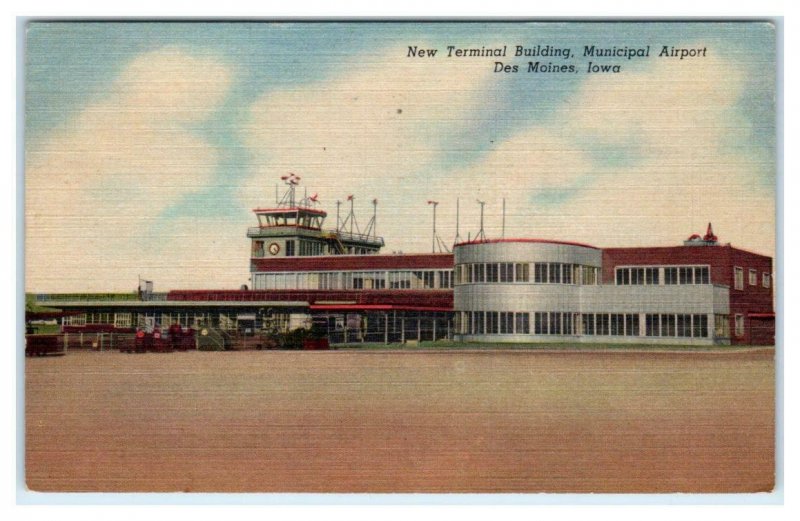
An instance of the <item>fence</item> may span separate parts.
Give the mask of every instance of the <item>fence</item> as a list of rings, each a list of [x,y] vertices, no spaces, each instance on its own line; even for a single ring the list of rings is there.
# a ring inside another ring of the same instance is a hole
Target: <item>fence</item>
[[[67,350],[88,350],[101,351],[118,350],[127,346],[133,346],[134,342],[134,335],[129,333],[116,333],[94,332],[69,332],[64,334],[64,344]]]

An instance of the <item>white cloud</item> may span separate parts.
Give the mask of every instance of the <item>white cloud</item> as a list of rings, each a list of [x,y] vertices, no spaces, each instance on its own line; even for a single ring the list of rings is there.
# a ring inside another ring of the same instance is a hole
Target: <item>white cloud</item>
[[[483,60],[443,61],[428,62],[406,58],[404,47],[341,65],[342,75],[326,81],[266,94],[253,104],[244,139],[252,154],[254,167],[251,178],[241,192],[242,198],[251,207],[268,204],[274,200],[274,185],[282,174],[293,172],[303,177],[311,193],[319,192],[323,206],[333,215],[337,199],[344,201],[348,194],[355,194],[359,223],[363,225],[372,215],[369,200],[379,198],[379,231],[392,241],[390,247],[412,249],[416,230],[407,228],[408,223],[420,224],[414,217],[418,208],[426,212],[425,201],[430,198],[431,183],[441,183],[438,177],[427,177],[443,156],[442,143],[455,132],[461,132],[470,118],[492,110],[492,101],[485,99],[492,73],[491,63]],[[328,220],[335,222],[335,214]]]
[[[168,47],[141,56],[128,65],[115,81],[107,95],[75,115],[66,128],[27,146],[26,157],[26,288],[37,291],[108,291],[135,287],[137,274],[144,273],[157,279],[163,272],[149,266],[185,262],[186,258],[172,255],[166,247],[159,258],[153,258],[152,251],[158,249],[159,237],[150,237],[150,226],[158,214],[182,196],[202,189],[210,180],[218,161],[218,153],[209,143],[192,132],[189,126],[205,119],[218,107],[231,83],[231,70],[214,58],[192,55],[180,49]],[[187,283],[194,274],[188,269],[177,281]],[[238,260],[246,274],[246,261]]]
[[[755,172],[773,165],[758,165],[747,154],[728,145],[750,130],[735,108],[744,91],[746,71],[731,63],[712,58],[694,62],[653,61],[641,72],[589,77],[546,123],[535,124],[498,143],[476,162],[456,169],[449,160],[462,151],[443,149],[476,120],[489,125],[497,108],[491,95],[500,80],[484,60],[413,62],[397,50],[340,66],[341,75],[317,83],[266,93],[253,103],[241,137],[251,156],[251,174],[231,204],[253,207],[271,204],[277,177],[291,171],[303,176],[311,192],[318,192],[333,224],[336,200],[354,194],[362,228],[371,215],[370,199],[379,198],[378,232],[387,238],[387,250],[426,251],[430,248],[430,199],[439,200],[438,229],[447,243],[455,233],[455,198],[461,197],[461,238],[478,231],[478,198],[486,202],[485,228],[489,236],[500,236],[501,198],[507,198],[506,235],[586,241],[600,246],[676,244],[711,220],[721,240],[770,255],[774,249],[774,193],[755,180]],[[132,288],[139,273],[169,287],[235,287],[246,281],[248,244],[240,225],[177,219],[165,238],[149,237],[151,221],[171,203],[208,185],[219,160],[217,149],[189,129],[206,120],[224,98],[231,81],[231,69],[215,59],[169,48],[137,58],[120,74],[109,95],[75,115],[68,128],[28,147],[26,159],[27,288],[39,291],[106,291]],[[596,161],[604,146],[634,158],[618,167]],[[573,196],[561,204],[536,203],[541,192]]]
[[[535,124],[498,143],[476,163],[456,170],[444,162],[440,134],[452,135],[475,119],[490,120],[495,108],[490,95],[499,80],[483,62],[458,61],[429,64],[378,57],[376,63],[332,81],[265,95],[254,104],[246,138],[257,166],[244,194],[252,206],[272,200],[276,176],[291,171],[304,176],[332,214],[336,200],[356,192],[360,215],[371,216],[367,200],[379,196],[379,232],[386,236],[388,248],[422,252],[430,248],[430,208],[424,204],[427,199],[439,199],[438,230],[447,243],[455,235],[455,198],[461,197],[461,237],[478,232],[479,199],[486,201],[485,228],[490,236],[500,236],[502,198],[506,199],[506,236],[543,237],[584,241],[601,245],[675,244],[712,221],[722,240],[769,254],[774,250],[774,194],[754,179],[762,165],[753,165],[753,158],[726,146],[750,130],[735,108],[744,88],[746,71],[738,64],[711,57],[694,61],[653,60],[643,71],[587,77],[578,92],[565,101],[548,123]],[[613,161],[603,165],[601,156],[605,149],[632,158],[615,167]],[[536,195],[543,193],[565,198],[563,204],[539,204]]]
[[[745,151],[729,145],[747,139],[750,124],[738,112],[738,103],[743,95],[747,69],[739,63],[711,57],[693,61],[658,60],[646,70],[621,77],[600,76],[587,81],[561,117],[567,124],[569,132],[617,145],[630,143],[635,161],[627,166],[599,171],[592,183],[575,199],[566,204],[573,233],[581,239],[617,246],[643,244],[669,245],[678,243],[692,233],[703,231],[710,220],[722,241],[769,255],[774,255],[774,191],[760,179],[765,169],[775,168],[772,164],[762,165]]]
[[[500,234],[500,196],[505,195],[509,200],[506,235],[585,241],[599,246],[676,245],[694,232],[703,232],[709,220],[722,241],[769,255],[774,255],[774,191],[760,179],[765,169],[774,168],[729,145],[747,137],[750,124],[736,110],[744,89],[746,71],[739,64],[709,57],[701,61],[655,61],[640,72],[589,77],[575,95],[562,105],[552,123],[530,127],[495,149],[481,163],[462,171],[463,178],[482,189],[485,197],[495,199],[487,214],[492,236]],[[546,189],[560,189],[571,195],[561,204],[536,204],[531,195]],[[632,158],[618,166],[598,162],[598,154],[605,150],[621,150]],[[475,181],[481,172],[496,173],[504,182],[494,190]],[[469,222],[476,222],[474,204],[470,204]]]

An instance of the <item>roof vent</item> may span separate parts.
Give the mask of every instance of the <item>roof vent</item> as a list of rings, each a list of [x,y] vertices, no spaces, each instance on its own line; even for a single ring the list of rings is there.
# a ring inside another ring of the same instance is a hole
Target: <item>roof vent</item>
[[[712,246],[717,245],[718,240],[717,236],[713,232],[712,225],[709,221],[708,225],[707,230],[705,235],[701,237],[699,234],[693,234],[684,242],[684,246]]]

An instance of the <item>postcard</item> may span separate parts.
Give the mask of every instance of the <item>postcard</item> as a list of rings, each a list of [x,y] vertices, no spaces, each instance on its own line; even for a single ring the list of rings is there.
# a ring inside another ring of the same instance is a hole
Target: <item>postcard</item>
[[[35,492],[498,493],[768,493],[776,484],[776,200],[776,33],[773,23],[759,21],[435,22],[385,21],[29,21],[25,38],[25,487]]]

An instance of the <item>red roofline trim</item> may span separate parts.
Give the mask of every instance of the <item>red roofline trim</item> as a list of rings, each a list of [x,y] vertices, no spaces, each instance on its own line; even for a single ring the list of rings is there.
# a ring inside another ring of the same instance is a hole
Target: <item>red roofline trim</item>
[[[725,248],[772,260],[774,257],[746,249],[728,243],[726,244],[719,244],[711,246],[694,246],[678,245],[656,246],[634,246],[612,247],[607,247],[599,248],[604,251],[611,252],[631,250],[640,250],[644,249],[651,250],[685,249],[688,248],[695,249],[699,251],[706,250],[720,249]]]
[[[483,244],[506,243],[537,243],[554,244],[576,246],[599,250],[600,248],[587,244],[578,242],[531,238],[511,238],[507,239],[489,239],[477,241],[465,241],[454,245],[454,247]]]

